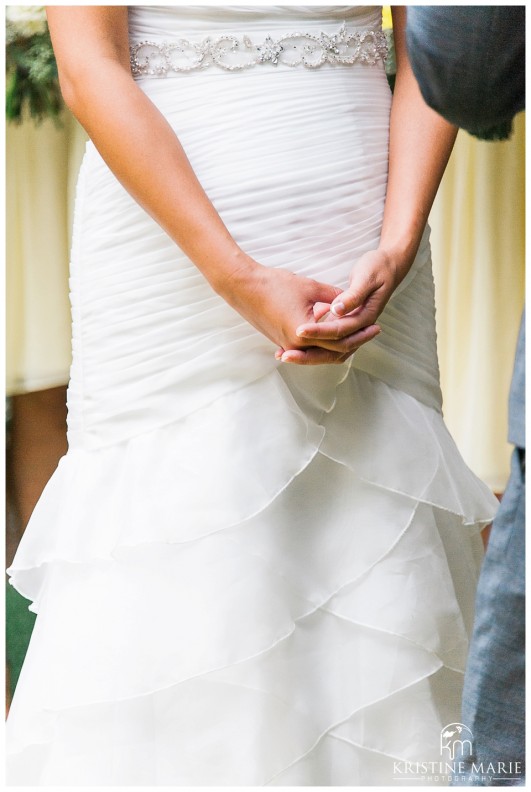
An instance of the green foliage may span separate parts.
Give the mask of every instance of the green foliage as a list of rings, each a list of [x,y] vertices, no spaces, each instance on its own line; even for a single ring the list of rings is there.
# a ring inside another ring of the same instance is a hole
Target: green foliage
[[[394,92],[395,81],[396,77],[396,59],[394,43],[393,29],[384,29],[384,32],[386,39],[388,51],[385,63],[385,69],[387,78],[391,91]]]
[[[27,37],[16,36],[8,30],[6,41],[6,117],[9,122],[19,123],[28,115],[38,124],[45,118],[52,117],[60,125],[59,117],[64,105],[59,86],[57,67],[50,38],[48,31]]]
[[[9,688],[11,697],[13,696],[27,650],[37,615],[28,609],[29,601],[20,595],[6,579],[5,606],[6,634],[6,663],[9,674]]]

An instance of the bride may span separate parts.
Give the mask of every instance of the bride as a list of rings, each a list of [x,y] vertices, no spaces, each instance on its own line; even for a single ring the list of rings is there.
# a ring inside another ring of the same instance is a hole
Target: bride
[[[465,465],[442,421],[427,216],[455,137],[455,130],[423,104],[408,63],[404,42],[405,8],[394,15],[398,71],[393,102],[386,80],[380,6],[188,6],[50,6],[48,15],[64,99],[90,136],[78,181],[71,266],[73,360],[68,395],[68,450],[42,496],[7,574],[38,617],[7,721],[8,783],[28,785],[372,785],[404,780],[404,763],[440,761],[444,726],[459,720],[461,687],[481,552],[480,529],[493,518],[496,501]]]

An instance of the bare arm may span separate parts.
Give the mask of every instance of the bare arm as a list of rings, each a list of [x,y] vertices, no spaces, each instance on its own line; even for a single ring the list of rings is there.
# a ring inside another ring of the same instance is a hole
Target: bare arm
[[[316,302],[331,302],[340,290],[296,275],[288,271],[264,267],[241,250],[232,237],[199,182],[175,133],[163,115],[134,81],[130,72],[127,6],[49,6],[47,10],[49,26],[58,66],[61,89],[66,103],[87,132],[108,166],[132,196],[161,226],[198,267],[216,291],[244,317],[275,343],[299,348],[310,344],[296,337],[295,330],[300,321],[313,321],[313,307]]]
[[[191,259],[200,264],[206,276],[215,285],[219,268],[215,262],[223,259],[228,275],[234,267],[246,265],[251,267],[230,235],[199,183],[175,134],[167,121],[132,78],[129,63],[127,20],[127,7],[47,7],[47,13],[52,40],[58,64],[61,89],[66,103],[90,136],[103,158],[123,185],[143,207],[168,233]]]
[[[416,253],[434,199],[454,144],[458,129],[446,121],[424,102],[410,64],[405,42],[406,7],[393,7],[393,19],[397,65],[397,75],[390,124],[389,176],[382,231],[379,247],[389,255],[396,267],[398,282],[407,274]]]
[[[339,319],[315,324],[304,324],[299,330],[303,337],[325,345],[328,338],[338,348],[338,337],[343,335],[347,344],[352,334],[375,322],[395,289],[408,272],[415,257],[428,216],[457,134],[457,127],[451,125],[425,104],[410,65],[405,42],[406,7],[393,7],[393,22],[397,63],[397,74],[390,119],[389,166],[388,183],[380,242],[378,248],[363,255],[353,267],[349,289],[337,297],[332,306]],[[319,362],[325,352],[319,348],[305,351],[288,351],[283,358],[298,363]],[[354,316],[343,316],[357,308]]]

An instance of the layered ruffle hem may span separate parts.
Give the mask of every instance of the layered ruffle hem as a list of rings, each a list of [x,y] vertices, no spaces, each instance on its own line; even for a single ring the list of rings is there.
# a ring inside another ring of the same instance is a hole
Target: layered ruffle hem
[[[32,602],[30,609],[39,614],[10,715],[8,766],[12,783],[156,785],[366,785],[391,783],[397,760],[427,761],[439,759],[439,733],[444,724],[459,720],[459,700],[473,610],[473,591],[481,556],[478,528],[492,519],[493,506],[484,488],[465,467],[437,411],[365,373],[351,370],[320,421],[311,421],[276,371],[175,423],[106,448],[73,451],[63,458],[39,505],[37,530],[19,550],[9,581]],[[256,454],[257,426],[268,431]]]

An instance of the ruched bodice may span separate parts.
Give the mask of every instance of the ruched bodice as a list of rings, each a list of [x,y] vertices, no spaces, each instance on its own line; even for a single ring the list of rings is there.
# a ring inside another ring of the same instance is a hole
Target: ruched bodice
[[[245,251],[265,265],[283,267],[345,288],[353,265],[362,253],[377,246],[386,187],[388,124],[391,97],[382,62],[311,70],[279,69],[270,65],[239,73],[209,70],[138,79],[140,87],[164,113],[178,135],[199,178],[229,230]],[[93,145],[89,142],[79,185],[79,203],[94,219],[90,235],[82,230],[75,235],[71,270],[74,360],[69,397],[69,437],[71,446],[99,447],[163,426],[256,379],[283,368],[273,359],[274,346],[218,297],[196,269],[115,180]],[[357,353],[344,367],[345,371],[352,365],[401,388],[433,408],[441,409],[436,350],[433,285],[427,232],[414,265],[382,317],[383,335]],[[219,14],[212,7],[131,7],[131,32],[135,39],[172,40],[184,30],[187,36],[249,33],[288,32],[296,21],[308,31],[343,22],[379,26],[380,15],[374,8],[318,7],[316,17],[309,7],[272,8],[227,7]],[[316,407],[331,403],[344,372],[330,371],[325,379],[319,372],[298,370],[295,375]],[[115,217],[110,261],[108,217]]]
[[[74,355],[68,394],[68,450],[38,503],[8,574],[39,616],[8,719],[9,782],[23,784],[186,785],[393,785],[396,762],[438,760],[443,725],[459,719],[460,693],[481,552],[479,528],[491,520],[497,502],[465,465],[443,423],[437,365],[433,283],[427,230],[412,268],[381,315],[382,334],[339,366],[297,367],[275,361],[275,346],[225,303],[168,235],[131,197],[89,141],[78,181],[70,278]],[[332,56],[315,69],[267,61],[248,69],[202,68],[134,78],[174,129],[203,187],[239,246],[258,261],[344,287],[361,254],[378,246],[387,185],[390,93],[381,57],[338,62]],[[129,6],[130,43],[189,41],[193,45],[223,36],[276,41],[293,31],[324,37],[322,46],[334,53],[330,39],[339,29],[379,31],[381,8],[370,6],[173,6]]]
[[[129,33],[132,41],[147,39],[159,40],[173,37],[233,34],[244,33],[250,35],[257,33],[266,35],[280,31],[287,32],[302,29],[308,32],[320,32],[323,26],[333,26],[345,21],[360,29],[381,29],[381,7],[377,6],[235,6],[197,6],[175,5],[171,6],[129,6]]]

